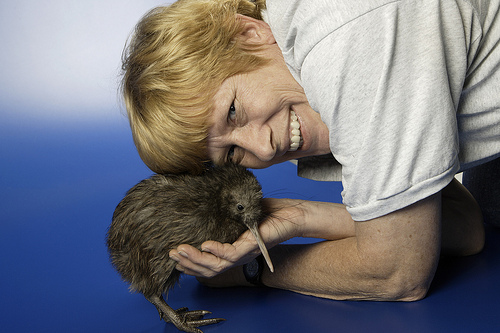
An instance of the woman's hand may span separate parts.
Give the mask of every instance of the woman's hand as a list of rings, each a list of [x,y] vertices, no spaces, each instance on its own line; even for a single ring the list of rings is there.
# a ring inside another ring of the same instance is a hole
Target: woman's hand
[[[180,245],[177,249],[171,250],[169,254],[172,259],[178,262],[177,269],[187,274],[203,278],[211,278],[233,267],[242,265],[250,261],[260,254],[256,240],[250,231],[246,231],[232,244],[209,241],[203,243],[201,247],[202,252],[192,246],[185,244]],[[306,202],[300,200],[267,198],[263,200],[267,211],[270,212],[270,216],[259,225],[259,231],[266,246],[269,249],[276,245],[293,237],[302,236],[302,228],[304,221],[304,211],[303,206]]]

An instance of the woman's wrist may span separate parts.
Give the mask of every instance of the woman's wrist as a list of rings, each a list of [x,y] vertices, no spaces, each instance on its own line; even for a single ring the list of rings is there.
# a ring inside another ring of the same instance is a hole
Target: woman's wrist
[[[320,238],[330,240],[336,240],[345,238],[355,236],[355,223],[343,204],[325,202],[305,201],[302,206],[304,213],[304,219],[302,223],[302,233],[301,237]]]

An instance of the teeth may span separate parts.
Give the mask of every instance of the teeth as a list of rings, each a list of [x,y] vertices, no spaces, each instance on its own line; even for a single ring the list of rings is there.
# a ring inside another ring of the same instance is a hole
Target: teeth
[[[302,145],[303,141],[302,137],[301,136],[300,125],[298,121],[298,117],[296,115],[294,111],[290,111],[290,118],[291,122],[290,125],[292,128],[291,134],[292,134],[290,141],[291,141],[289,151],[295,151]]]

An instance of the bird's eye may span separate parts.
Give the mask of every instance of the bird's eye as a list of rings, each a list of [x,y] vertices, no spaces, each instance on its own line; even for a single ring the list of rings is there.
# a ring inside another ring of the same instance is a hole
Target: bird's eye
[[[238,203],[237,208],[239,211],[243,211],[244,210],[244,206],[240,204],[239,205]]]

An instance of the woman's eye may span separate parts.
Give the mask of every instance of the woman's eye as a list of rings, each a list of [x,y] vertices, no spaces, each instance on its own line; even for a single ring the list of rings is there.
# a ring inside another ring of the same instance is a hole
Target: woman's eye
[[[227,154],[227,161],[229,162],[233,162],[234,155],[234,151],[236,146],[234,145],[232,146],[231,146]]]
[[[236,118],[236,109],[234,105],[234,101],[229,108],[228,116],[231,121],[234,121]]]

